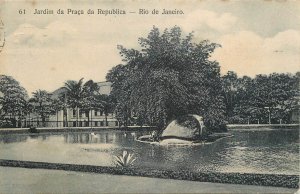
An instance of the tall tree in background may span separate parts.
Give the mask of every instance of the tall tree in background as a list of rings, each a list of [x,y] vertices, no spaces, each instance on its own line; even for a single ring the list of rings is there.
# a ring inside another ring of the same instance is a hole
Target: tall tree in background
[[[107,75],[107,80],[108,80],[113,83],[113,89],[111,93],[111,98],[115,103],[115,107],[116,119],[117,119],[119,123],[121,123],[126,126],[130,124],[131,114],[131,110],[129,102],[130,99],[130,95],[131,91],[130,90],[129,79],[128,79],[131,75],[130,70],[127,66],[120,64],[115,67],[113,67]]]
[[[76,126],[78,126],[78,121],[79,107],[81,107],[83,98],[84,97],[83,82],[83,78],[82,78],[78,81],[70,80],[66,81],[64,87],[67,91],[67,101],[69,106],[76,111]]]
[[[238,86],[239,82],[238,77],[236,73],[232,71],[229,71],[226,75],[222,76],[222,83],[224,99],[226,107],[226,113],[227,117],[232,117],[234,113],[233,114],[236,102],[237,104],[237,94]]]
[[[291,122],[290,118],[293,111],[297,109],[299,98],[299,76],[290,74],[277,73],[273,73],[269,75],[258,74],[253,80],[249,77],[245,76],[239,79],[234,72],[229,72],[222,77],[223,93],[226,106],[226,113],[229,123],[270,123],[287,123]]]
[[[251,95],[248,95],[252,92],[253,86],[253,79],[247,76],[243,76],[242,78],[238,78],[236,81],[235,88],[233,89],[228,92],[232,92],[234,96],[234,100],[229,110],[228,109],[226,110],[227,114],[227,119],[229,123],[244,123],[249,121],[250,123],[250,119],[256,120],[256,109],[255,107],[251,107],[249,103],[252,99]]]
[[[6,125],[10,126],[15,127],[19,126],[20,128],[22,118],[24,118],[26,114],[25,108],[26,106],[28,97],[27,92],[24,88],[20,86],[19,82],[14,79],[13,77],[4,75],[0,75],[0,118],[2,125]]]
[[[99,87],[97,83],[92,80],[90,80],[85,83],[84,82],[83,89],[83,95],[82,102],[83,102],[81,105],[82,110],[86,112],[87,113],[88,121],[88,125],[90,125],[90,119],[91,121],[90,114],[91,110],[99,106],[99,105],[96,98],[97,95],[101,95],[97,93],[99,93]]]
[[[125,121],[132,116],[136,116],[140,122],[148,124],[154,124],[160,126],[164,126],[173,119],[184,114],[198,114],[203,116],[207,125],[212,128],[216,128],[224,122],[224,105],[221,90],[220,68],[217,62],[208,60],[211,54],[218,45],[205,40],[197,44],[192,42],[192,33],[183,38],[181,28],[175,26],[171,30],[166,29],[161,35],[159,29],[154,27],[149,34],[147,38],[140,38],[139,41],[142,50],[129,49],[119,46],[121,56],[122,56],[126,65],[119,65],[112,69],[107,75],[107,80],[113,83],[112,97],[117,100],[117,113],[121,114]]]
[[[52,104],[53,112],[55,112],[56,116],[56,127],[59,127],[59,111],[64,110],[65,106],[64,108],[64,101],[63,96],[58,97],[60,98],[56,98],[52,100]]]
[[[101,94],[103,95],[99,95],[97,99],[98,99],[98,100],[101,104],[101,110],[103,111],[105,118],[105,126],[108,126],[108,118],[107,118],[109,113],[112,112],[113,112],[114,106],[114,105],[110,96],[105,94]]]
[[[42,126],[45,127],[46,125],[46,118],[47,118],[52,114],[54,110],[53,109],[51,97],[51,94],[44,90],[38,90],[35,92],[33,92],[33,97],[28,101],[32,104],[34,112],[35,112],[41,117],[42,121]],[[39,122],[39,119],[38,120]]]

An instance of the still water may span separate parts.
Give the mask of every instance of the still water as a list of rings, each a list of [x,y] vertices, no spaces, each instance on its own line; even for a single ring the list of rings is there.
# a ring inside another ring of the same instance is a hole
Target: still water
[[[105,166],[114,166],[114,155],[121,155],[124,150],[134,154],[137,159],[134,163],[135,166],[156,168],[163,169],[179,169],[197,171],[233,172],[262,173],[291,174],[299,174],[299,131],[295,130],[279,129],[275,130],[265,129],[259,130],[250,130],[230,131],[234,136],[230,138],[225,138],[211,144],[207,144],[194,146],[165,146],[153,145],[135,141],[136,138],[150,132],[135,132],[113,131],[71,133],[28,135],[23,135],[19,134],[11,135],[0,135],[0,159],[22,160],[46,162],[96,165]]]

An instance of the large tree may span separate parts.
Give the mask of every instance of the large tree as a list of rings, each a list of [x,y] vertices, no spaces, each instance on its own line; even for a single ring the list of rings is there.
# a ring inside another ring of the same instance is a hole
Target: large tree
[[[28,98],[27,92],[24,88],[20,86],[19,82],[14,79],[13,77],[4,75],[0,75],[0,120],[3,121],[5,120],[11,123],[8,125],[10,125],[14,127],[21,126],[21,122],[24,117],[25,117],[26,113],[27,100]]]
[[[89,126],[90,125],[91,117],[90,119],[90,114],[91,110],[100,108],[101,104],[97,99],[97,96],[99,96],[99,87],[97,83],[92,80],[90,80],[85,83],[84,82],[83,89],[82,100],[81,109],[87,113],[88,121]],[[92,114],[91,115],[92,117]]]
[[[233,115],[235,105],[237,102],[238,101],[237,96],[238,85],[239,83],[238,77],[236,73],[232,71],[228,71],[226,75],[222,76],[222,84],[224,99],[226,107],[226,113],[227,117],[232,117]]]
[[[169,30],[165,29],[162,33],[155,27],[151,30],[147,38],[139,38],[141,50],[131,49],[127,49],[119,45],[120,52],[125,64],[114,67],[107,75],[107,80],[113,83],[112,95],[117,101],[116,105],[118,117],[122,117],[125,121],[134,116],[142,123],[164,126],[173,119],[184,114],[198,114],[204,116],[206,124],[212,128],[216,128],[224,122],[224,105],[221,93],[220,69],[217,62],[209,60],[211,54],[218,45],[205,40],[198,43],[192,42],[193,34],[191,33],[184,37],[180,28],[176,26]]]
[[[64,85],[64,88],[68,91],[66,92],[67,98],[67,102],[69,106],[70,107],[76,111],[76,126],[78,126],[78,122],[79,106],[80,108],[83,102],[84,91],[83,88],[83,79],[82,77],[79,81],[71,80],[66,81]]]
[[[42,122],[42,126],[45,127],[46,125],[46,119],[55,111],[52,103],[51,94],[44,90],[38,90],[34,92],[33,93],[33,97],[29,100],[30,104],[32,104],[34,112],[41,118]],[[38,125],[39,123],[39,117],[38,119]]]
[[[97,101],[99,103],[98,107],[103,111],[105,118],[105,126],[108,126],[108,118],[107,118],[109,113],[113,112],[114,106],[114,104],[110,95],[102,94],[101,94],[96,97],[96,103]]]
[[[63,113],[65,108],[65,107],[63,95],[61,96],[60,96],[57,98],[52,99],[52,104],[53,112],[55,112],[56,116],[56,127],[59,127],[59,111],[63,110]]]

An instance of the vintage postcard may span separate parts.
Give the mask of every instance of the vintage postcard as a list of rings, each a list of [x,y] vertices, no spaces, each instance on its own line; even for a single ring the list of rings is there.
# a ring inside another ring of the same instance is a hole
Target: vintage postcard
[[[0,193],[296,193],[299,188],[299,135],[300,31],[300,1],[292,0],[136,0],[1,0],[0,5]]]

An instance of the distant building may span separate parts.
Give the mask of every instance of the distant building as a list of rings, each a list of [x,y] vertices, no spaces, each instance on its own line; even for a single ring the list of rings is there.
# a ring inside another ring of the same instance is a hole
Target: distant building
[[[99,82],[97,83],[100,88],[99,90],[100,94],[104,94],[109,95],[111,93],[112,87],[112,83],[110,82]]]
[[[85,111],[79,110],[78,113],[78,117],[76,114],[76,110],[71,108],[67,108],[63,110],[58,111],[55,115],[51,115],[47,120],[46,123],[46,127],[102,127],[107,126],[111,127],[115,127],[119,126],[119,124],[113,113],[108,113],[108,115],[104,114],[103,110],[95,110]],[[99,88],[99,93],[109,95],[112,89],[111,86],[112,84],[109,82],[98,82]],[[63,96],[67,92],[65,88],[62,87],[52,92],[52,99],[57,99],[60,97],[58,96]],[[33,122],[32,123],[33,125],[37,125],[37,122]],[[33,120],[34,121],[34,118],[32,118]]]

